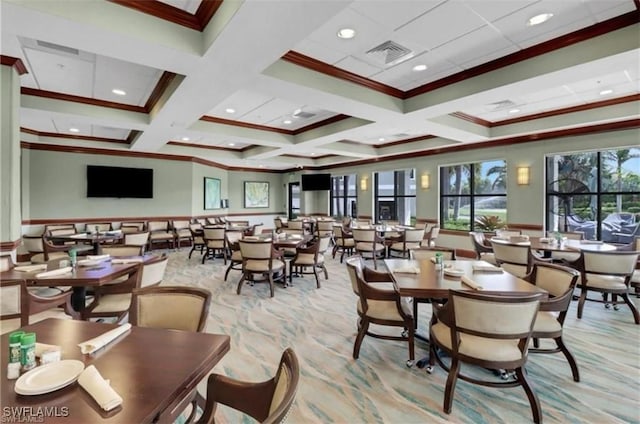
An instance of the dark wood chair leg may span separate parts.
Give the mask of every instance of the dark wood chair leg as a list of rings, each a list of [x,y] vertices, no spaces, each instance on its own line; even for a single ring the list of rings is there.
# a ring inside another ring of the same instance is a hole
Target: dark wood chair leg
[[[443,410],[448,414],[452,413],[451,412],[452,408],[453,397],[457,380],[460,367],[460,361],[452,357],[451,367],[447,379],[445,389]]]
[[[540,405],[539,400],[526,376],[526,375],[522,367],[520,367],[515,370],[518,381],[521,383],[529,400],[531,407],[533,415],[533,419],[536,424],[541,423],[542,419],[541,409]]]
[[[360,348],[363,341],[364,337],[368,330],[369,324],[368,320],[365,318],[361,318],[358,333],[354,344],[353,357],[354,359],[358,359],[359,355]]]
[[[574,357],[563,342],[562,337],[554,338],[556,344],[567,360],[571,368],[572,373],[574,381],[579,382],[580,380],[578,367]]]

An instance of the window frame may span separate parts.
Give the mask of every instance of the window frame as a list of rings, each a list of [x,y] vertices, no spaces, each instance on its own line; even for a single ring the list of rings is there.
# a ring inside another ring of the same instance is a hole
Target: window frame
[[[355,219],[357,212],[357,203],[358,199],[357,192],[357,174],[350,174],[346,175],[332,175],[331,178],[330,201],[330,216],[338,216],[339,214],[334,209],[334,201],[341,201],[344,214],[340,215],[341,217],[348,216]],[[339,195],[335,193],[336,183],[342,177],[342,188],[344,195]],[[349,195],[349,185],[351,177],[353,180],[354,188],[355,195]],[[355,201],[355,206],[354,210],[351,210],[349,215],[349,205],[350,201]]]

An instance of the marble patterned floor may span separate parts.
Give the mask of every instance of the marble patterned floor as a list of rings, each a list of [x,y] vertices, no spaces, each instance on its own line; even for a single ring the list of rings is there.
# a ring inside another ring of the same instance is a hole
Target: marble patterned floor
[[[345,266],[327,256],[329,279],[321,278],[322,287],[317,289],[312,275],[294,279],[292,288],[277,285],[274,299],[269,297],[268,284],[244,285],[241,295],[235,294],[239,271],[231,271],[227,283],[223,281],[225,268],[221,258],[201,264],[197,251],[189,261],[187,248],[169,253],[170,259],[163,285],[186,285],[206,288],[214,294],[206,330],[211,333],[223,333],[231,336],[231,350],[213,371],[243,380],[259,381],[272,377],[283,349],[291,346],[299,356],[301,376],[297,397],[288,419],[289,423],[503,423],[508,424],[532,422],[531,411],[522,388],[494,389],[458,382],[451,415],[443,413],[442,406],[446,373],[437,367],[431,375],[416,367],[406,368],[408,353],[406,343],[365,338],[358,361],[351,358],[356,331],[355,296],[352,292]],[[588,302],[582,320],[576,320],[576,302],[573,302],[565,326],[565,341],[576,357],[581,372],[581,383],[574,382],[568,365],[561,354],[548,355],[530,354],[527,369],[540,399],[544,423],[640,423],[640,326],[635,325],[626,305],[618,311],[607,310],[600,304]],[[221,406],[216,415],[223,421],[232,423],[253,421]],[[430,305],[420,305],[419,327],[427,330]],[[416,357],[426,355],[426,346],[417,340]],[[198,388],[206,394],[206,382]]]

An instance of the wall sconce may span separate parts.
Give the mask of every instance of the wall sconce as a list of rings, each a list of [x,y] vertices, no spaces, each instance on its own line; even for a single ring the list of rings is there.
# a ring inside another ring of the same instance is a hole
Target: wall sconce
[[[426,174],[422,174],[420,178],[420,185],[422,189],[429,189],[430,187],[430,175],[425,173]]]
[[[517,184],[520,185],[529,185],[530,183],[530,167],[523,166],[521,167],[517,167]]]
[[[368,187],[368,178],[366,177],[362,177],[360,181],[360,189],[363,191],[367,191]]]

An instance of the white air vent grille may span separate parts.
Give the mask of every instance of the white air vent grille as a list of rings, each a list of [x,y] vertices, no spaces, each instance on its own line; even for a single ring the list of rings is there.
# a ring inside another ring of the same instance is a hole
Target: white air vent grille
[[[300,111],[296,113],[295,112],[293,116],[297,118],[306,119],[312,118],[312,117],[316,116],[316,114],[302,111]]]
[[[488,106],[494,110],[499,110],[513,107],[517,104],[510,100],[503,100],[501,101],[489,104]]]
[[[404,133],[399,133],[391,135],[393,136],[391,137],[395,138],[399,138],[400,139],[407,138],[411,135],[410,134]]]
[[[366,54],[377,62],[388,66],[396,64],[413,57],[413,51],[393,41],[389,40],[367,51]]]
[[[79,55],[79,50],[77,49],[72,48],[52,43],[40,40],[37,40],[37,46],[38,44],[41,48],[42,47],[59,51],[74,55]]]

